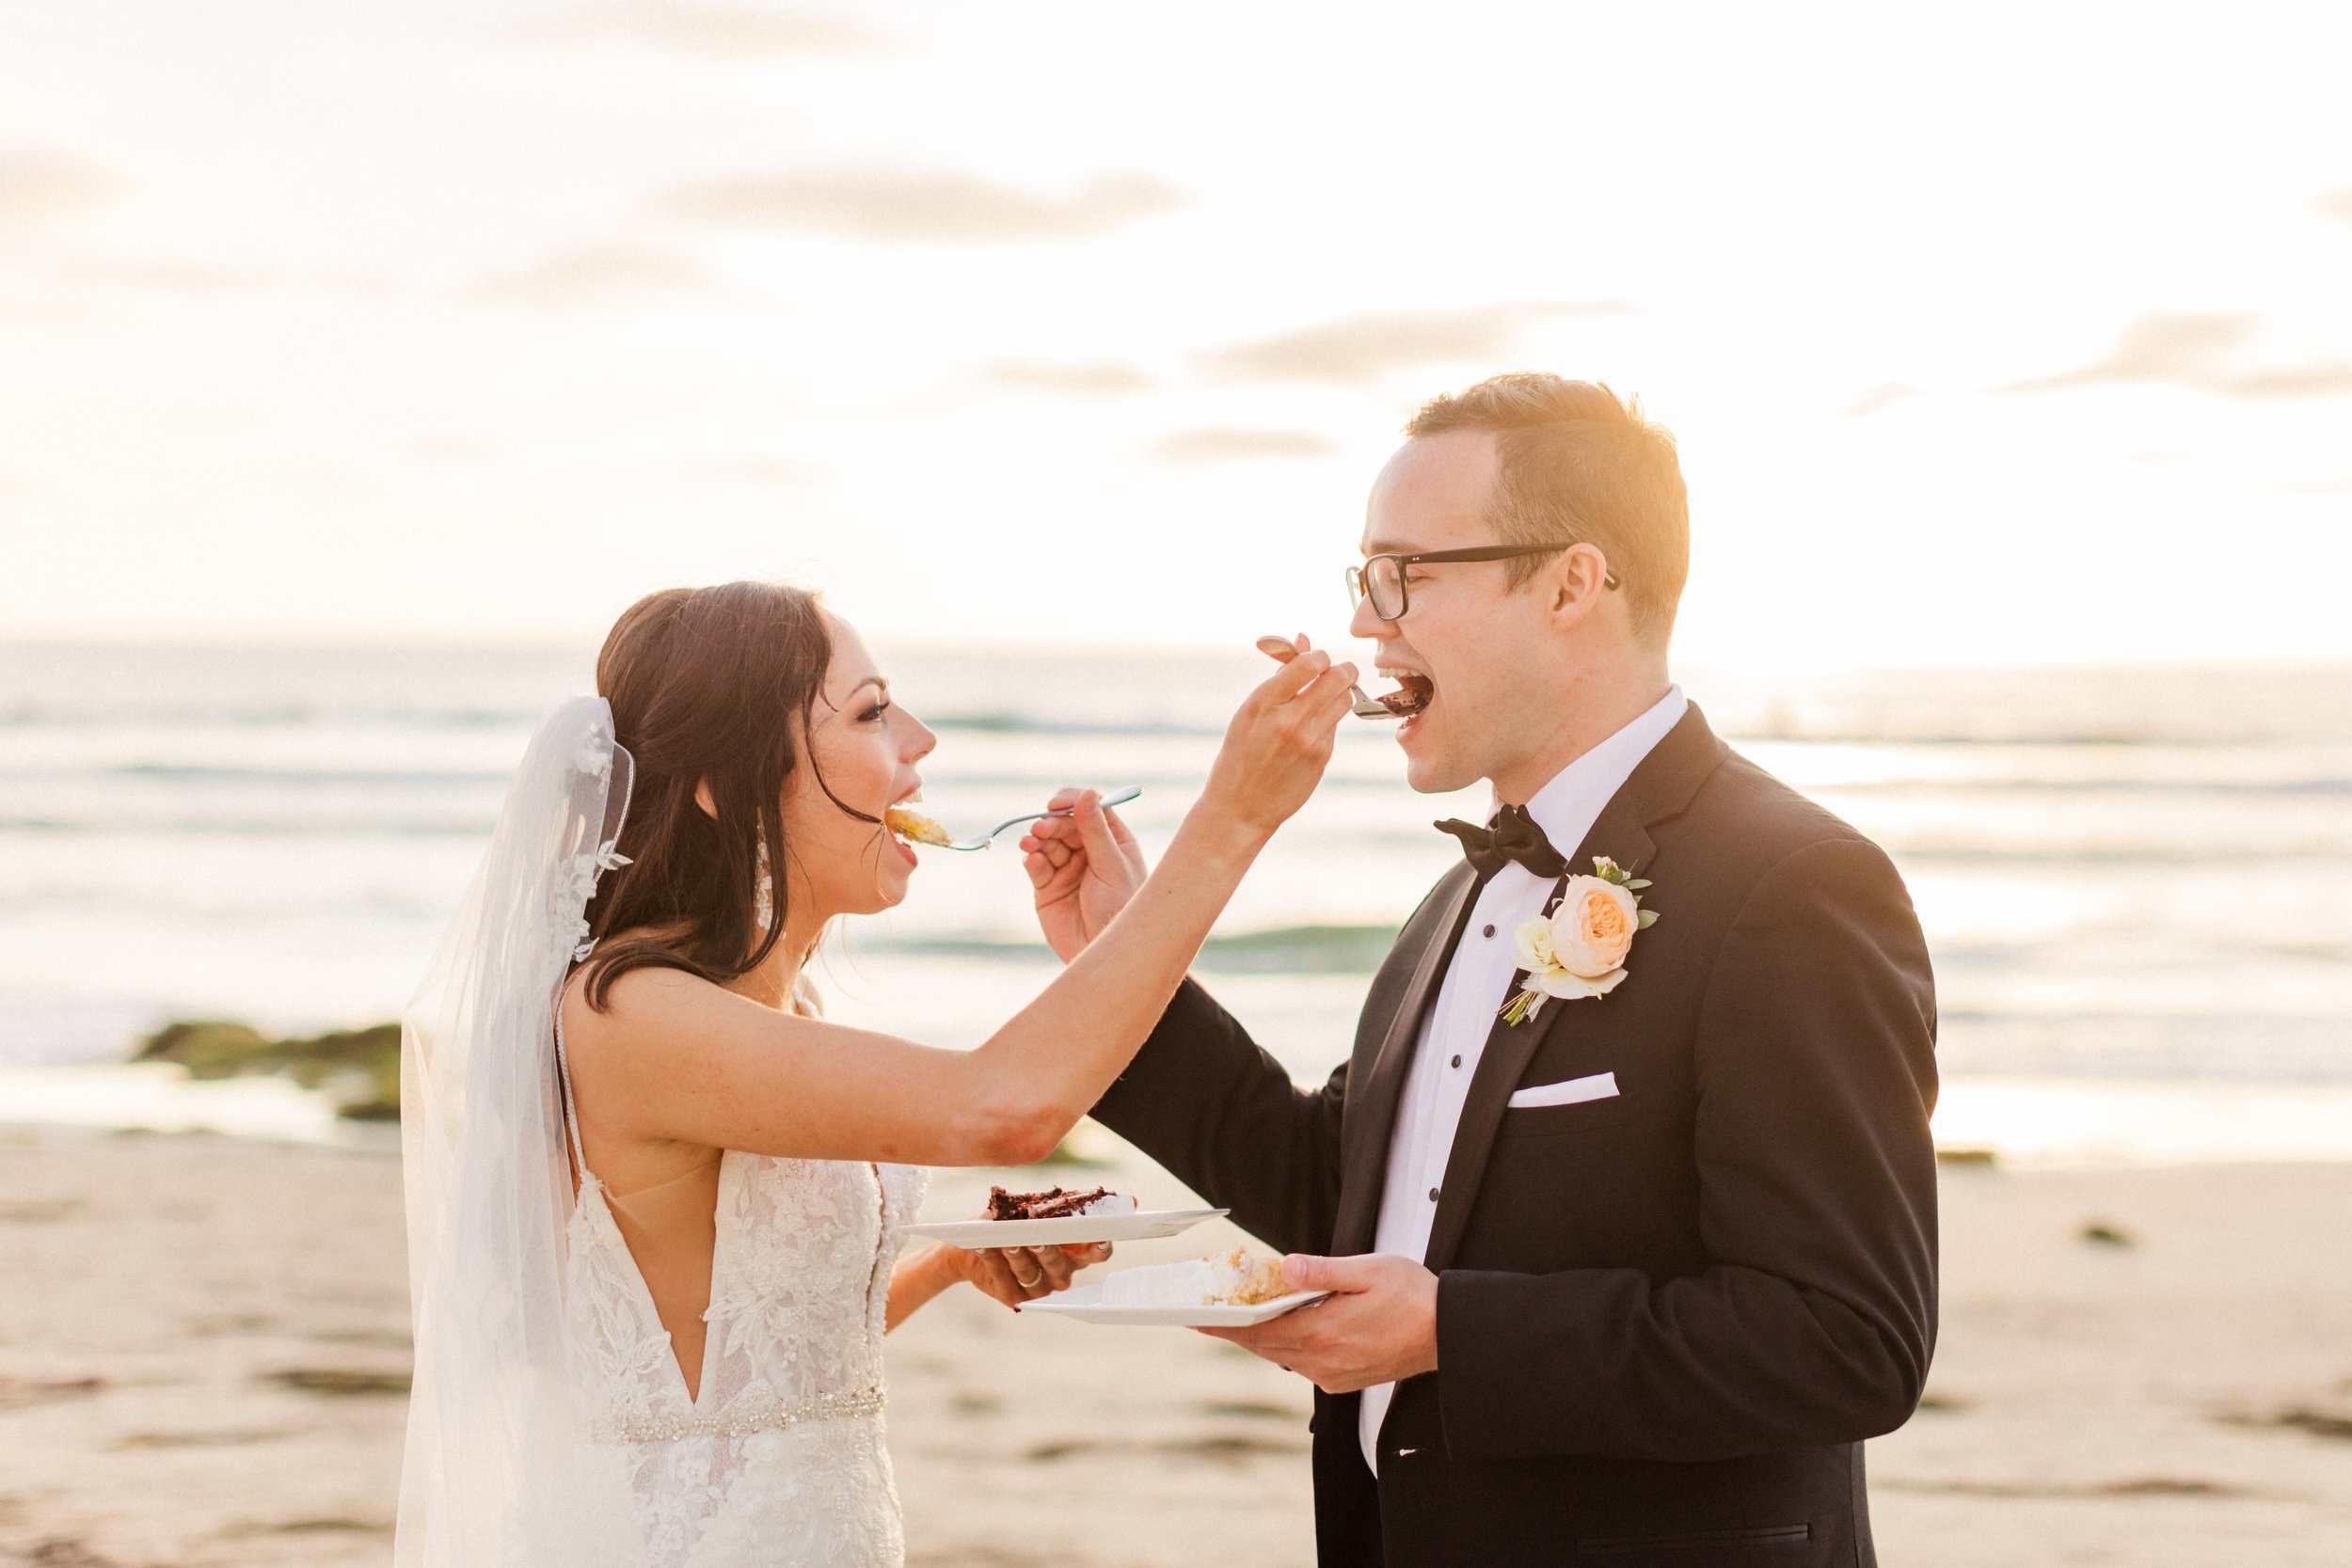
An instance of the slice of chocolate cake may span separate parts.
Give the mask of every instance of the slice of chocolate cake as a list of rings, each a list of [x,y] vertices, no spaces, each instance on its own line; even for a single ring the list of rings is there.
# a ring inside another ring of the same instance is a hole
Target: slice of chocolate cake
[[[1000,1186],[993,1186],[983,1218],[993,1220],[1044,1219],[1069,1217],[1084,1213],[1115,1211],[1133,1212],[1134,1199],[1100,1187],[1088,1192],[1073,1192],[1055,1187],[1042,1192],[1012,1193]]]
[[[1399,683],[1398,689],[1378,695],[1376,701],[1398,718],[1411,718],[1428,706],[1434,696],[1434,683],[1427,677],[1412,672],[1395,672],[1395,677]]]

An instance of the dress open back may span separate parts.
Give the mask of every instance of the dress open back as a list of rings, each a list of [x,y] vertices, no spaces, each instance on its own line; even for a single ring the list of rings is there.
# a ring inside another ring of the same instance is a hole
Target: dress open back
[[[558,1003],[555,1039],[579,1189],[567,1227],[566,1351],[597,1441],[625,1448],[648,1568],[865,1568],[903,1562],[902,1519],[884,1441],[882,1345],[891,1272],[928,1182],[920,1167],[774,1157],[727,1149],[721,1156],[699,1388],[691,1398],[650,1291],[580,1144]]]

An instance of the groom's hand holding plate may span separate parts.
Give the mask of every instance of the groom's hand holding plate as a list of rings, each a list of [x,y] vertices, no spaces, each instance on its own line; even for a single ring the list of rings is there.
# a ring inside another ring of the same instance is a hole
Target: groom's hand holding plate
[[[1276,1258],[1254,1257],[1245,1245],[1221,1258],[1200,1259],[1127,1270],[1078,1288],[1057,1299],[1025,1304],[1024,1312],[1066,1316],[1080,1322],[1117,1326],[1244,1327],[1261,1323],[1322,1299],[1318,1293],[1291,1289]]]
[[[1381,1254],[1329,1258],[1293,1254],[1284,1259],[1285,1281],[1300,1291],[1330,1292],[1323,1302],[1249,1328],[1200,1328],[1200,1332],[1237,1345],[1309,1379],[1327,1393],[1343,1394],[1438,1370],[1436,1325],[1438,1281],[1436,1275],[1409,1258]]]

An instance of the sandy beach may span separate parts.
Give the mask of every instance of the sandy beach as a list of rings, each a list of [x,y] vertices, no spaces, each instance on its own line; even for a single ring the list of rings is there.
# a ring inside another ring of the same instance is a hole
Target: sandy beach
[[[2034,1563],[2338,1568],[2352,1557],[2352,1164],[2066,1172],[1946,1169],[1944,1331],[1927,1408],[1870,1453],[1882,1560],[1925,1568]],[[0,1132],[0,1561],[51,1568],[339,1568],[387,1560],[399,1460],[407,1345],[398,1168],[390,1142],[342,1151],[217,1137]],[[891,1427],[914,1564],[1136,1568],[1242,1561],[1277,1567],[1311,1561],[1303,1384],[1238,1352],[1183,1331],[1113,1329],[1016,1317],[962,1291],[925,1311],[891,1339]],[[1123,1150],[1104,1179],[1161,1206],[1186,1196],[1167,1176]],[[991,1173],[943,1173],[928,1212],[941,1218],[974,1210]],[[1113,1266],[1201,1253],[1232,1233],[1208,1230],[1125,1250]]]

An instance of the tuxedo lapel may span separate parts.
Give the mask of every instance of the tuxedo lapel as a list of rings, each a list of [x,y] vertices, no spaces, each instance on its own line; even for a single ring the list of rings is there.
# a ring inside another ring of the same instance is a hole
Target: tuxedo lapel
[[[1589,1008],[1608,1006],[1605,998],[1548,1001],[1534,1022],[1511,1026],[1496,1018],[1464,1103],[1442,1182],[1425,1262],[1434,1273],[1449,1267],[1466,1227],[1507,1102],[1537,1050],[1554,1030],[1575,1028]],[[1595,857],[1608,856],[1633,877],[1641,876],[1657,850],[1647,827],[1682,811],[1701,783],[1727,753],[1693,705],[1611,800],[1569,860],[1569,875],[1590,874]],[[1493,999],[1498,1011],[1509,999],[1507,995]]]
[[[1334,1227],[1333,1254],[1344,1256],[1368,1250],[1374,1241],[1392,1128],[1424,1017],[1436,994],[1474,903],[1480,881],[1466,863],[1446,875],[1433,896],[1438,911],[1428,926],[1428,938],[1393,1015],[1390,1020],[1360,1096],[1351,1088],[1346,1102],[1343,1139],[1343,1180]]]

